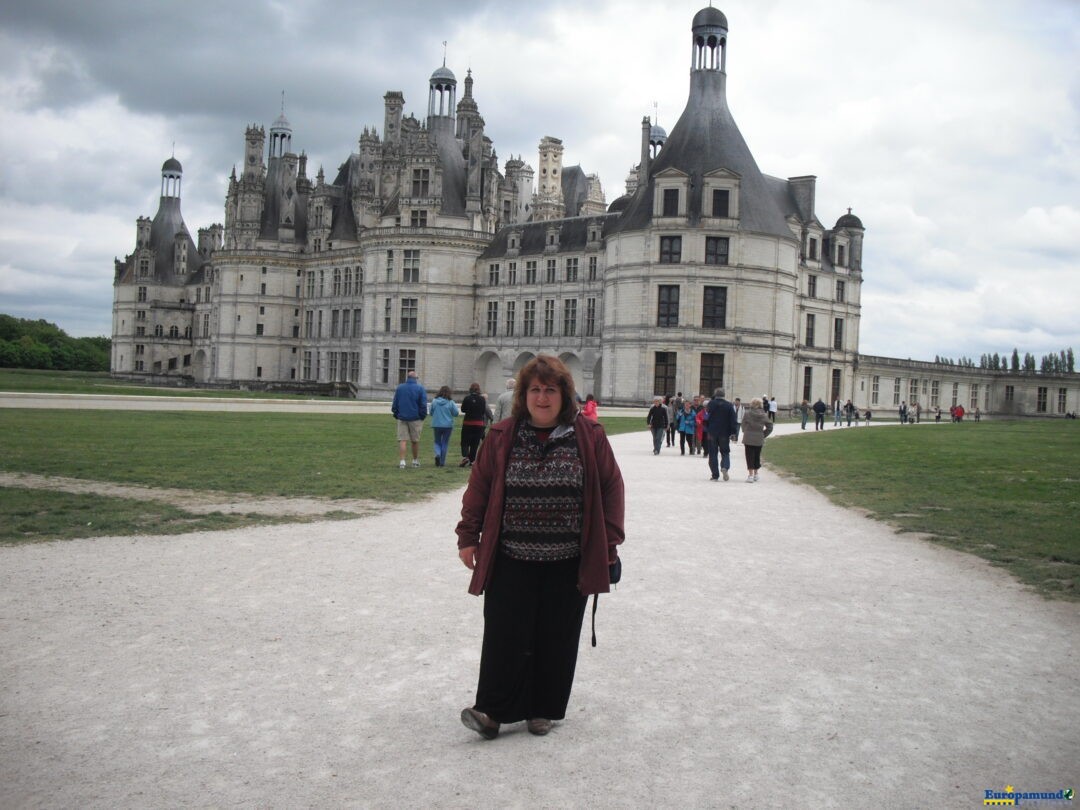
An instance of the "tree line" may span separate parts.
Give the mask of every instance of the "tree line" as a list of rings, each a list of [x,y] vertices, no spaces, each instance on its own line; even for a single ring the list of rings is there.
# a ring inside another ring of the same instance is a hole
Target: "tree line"
[[[1037,362],[1036,357],[1029,352],[1025,353],[1022,359],[1017,348],[1013,349],[1011,356],[995,353],[981,355],[978,365],[970,358],[962,356],[956,361],[943,357],[935,356],[935,362],[963,367],[1003,371],[1015,373],[1031,373],[1062,374],[1075,372],[1074,350],[1070,347],[1057,353],[1046,354]]]
[[[56,325],[43,320],[28,320],[0,314],[0,367],[16,368],[90,371],[109,371],[111,340],[106,337],[72,338]]]

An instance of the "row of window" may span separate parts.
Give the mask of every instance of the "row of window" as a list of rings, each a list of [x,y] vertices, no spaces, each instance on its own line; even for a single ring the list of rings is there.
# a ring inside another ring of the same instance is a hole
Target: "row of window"
[[[539,334],[546,337],[555,336],[556,314],[556,301],[552,299],[545,299],[539,333],[537,317],[537,301],[522,301],[521,337],[529,337]],[[579,303],[578,299],[564,299],[562,311],[562,330],[560,334],[565,337],[573,337],[578,335]],[[581,334],[586,337],[594,337],[596,333],[598,307],[596,298],[588,298],[585,303],[584,320]],[[500,301],[488,301],[485,332],[488,337],[496,337],[500,332]],[[515,336],[517,327],[517,301],[507,301],[503,312],[502,327],[506,336],[510,337]]]
[[[818,261],[818,241],[816,237],[809,236],[807,241],[806,254],[806,258],[813,261]],[[836,266],[846,266],[847,262],[847,257],[846,250],[844,245],[837,245],[834,260]]]
[[[685,215],[685,206],[683,205],[684,189],[668,187],[662,189],[660,204],[660,215],[664,217],[677,217]],[[713,188],[710,195],[706,195],[706,201],[711,203],[710,208],[705,212],[706,216],[710,216],[718,218],[728,218],[732,216],[731,205],[731,191],[727,189],[721,189]]]
[[[504,281],[507,286],[514,286],[519,283],[518,262],[512,260],[506,264],[506,272],[503,276],[501,265],[497,263],[489,264],[488,271],[488,286],[499,286]],[[577,282],[580,277],[580,257],[568,257],[563,260],[563,272],[561,280],[567,282]],[[544,283],[551,284],[559,281],[558,266],[558,259],[550,258],[545,261]],[[524,284],[536,284],[538,277],[538,260],[524,261]],[[588,258],[586,281],[598,281],[598,260],[595,255]]]
[[[832,348],[837,351],[844,351],[844,318],[833,318]],[[813,313],[807,313],[804,340],[804,345],[811,348],[816,346],[816,315]]]
[[[179,339],[181,336],[181,332],[178,326],[174,325],[169,327],[167,337],[171,339]],[[166,337],[166,332],[163,325],[159,324],[154,326],[152,333],[153,337],[161,338]],[[135,328],[135,337],[147,337],[147,331],[145,326],[140,325]],[[183,339],[190,339],[192,335],[192,327],[188,326],[183,329]]]
[[[330,277],[331,296],[358,296],[363,294],[364,272],[360,267],[355,268],[345,267],[344,269],[334,268]],[[326,294],[327,278],[327,271],[323,270],[307,271],[305,279],[305,294],[306,298],[322,297]],[[265,294],[265,284],[262,290]]]
[[[704,263],[712,265],[729,265],[730,237],[706,237],[705,244]],[[682,237],[674,235],[660,236],[659,264],[676,264],[682,262]]]
[[[813,367],[805,365],[803,373],[803,390],[802,399],[811,402],[815,399],[813,383]],[[841,394],[842,377],[842,373],[840,369],[831,369],[831,380],[829,397],[829,401],[832,402],[840,398]]]
[[[340,338],[359,337],[362,332],[362,309],[356,309],[329,310],[329,338]],[[304,338],[320,339],[324,337],[324,310],[307,310],[304,314]],[[299,328],[294,326],[294,337]]]
[[[654,353],[654,374],[653,393],[660,395],[673,395],[682,387],[677,384],[678,370],[678,352],[665,352],[659,351]],[[724,386],[725,355],[721,353],[701,353],[699,357],[699,370],[698,391],[710,395],[716,388]]]
[[[834,292],[835,292],[834,300],[839,303],[846,303],[846,284],[844,280],[837,279],[835,282]],[[810,274],[807,278],[807,298],[818,298],[818,277]]]
[[[727,286],[705,286],[703,290],[701,327],[709,329],[726,329]],[[657,327],[678,327],[680,312],[680,285],[659,285],[658,290]]]

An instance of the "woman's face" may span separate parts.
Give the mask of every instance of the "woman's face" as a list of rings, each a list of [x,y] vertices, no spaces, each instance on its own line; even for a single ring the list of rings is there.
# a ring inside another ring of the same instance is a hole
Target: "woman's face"
[[[557,423],[562,404],[562,393],[560,388],[552,383],[545,383],[534,379],[526,390],[526,402],[531,422],[535,427],[544,428],[554,427]]]

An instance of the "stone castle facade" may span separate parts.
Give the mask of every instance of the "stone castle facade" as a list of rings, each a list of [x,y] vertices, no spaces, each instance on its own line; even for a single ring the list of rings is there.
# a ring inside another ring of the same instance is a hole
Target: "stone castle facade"
[[[368,127],[330,182],[321,168],[309,179],[306,155],[293,152],[291,127],[283,112],[268,131],[253,124],[245,132],[243,169],[228,179],[224,225],[212,225],[192,239],[180,213],[181,165],[172,157],[163,164],[161,202],[156,217],[137,219],[135,251],[115,264],[112,371],[117,376],[196,385],[336,389],[362,398],[387,397],[413,368],[427,386],[464,391],[474,380],[493,393],[536,353],[556,354],[569,365],[579,390],[610,404],[641,404],[656,394],[711,391],[720,384],[744,398],[769,393],[784,403],[851,398],[860,407],[890,408],[902,401],[942,406],[978,403],[983,411],[1077,409],[1078,386],[1068,378],[1027,382],[987,371],[863,356],[858,353],[864,226],[850,210],[826,226],[815,212],[815,176],[777,178],[761,173],[726,104],[728,21],[718,9],[705,8],[693,19],[689,98],[671,134],[643,120],[640,153],[627,181],[627,192],[607,205],[599,177],[562,165],[563,143],[550,135],[539,142],[537,171],[513,156],[501,168],[467,75],[459,101],[456,76],[444,65],[431,74],[426,118],[405,115],[402,92],[385,93],[382,132]]]

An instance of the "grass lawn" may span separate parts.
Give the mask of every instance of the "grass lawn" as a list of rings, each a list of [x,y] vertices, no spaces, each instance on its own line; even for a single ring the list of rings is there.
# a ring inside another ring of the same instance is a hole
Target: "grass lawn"
[[[764,462],[819,489],[840,505],[859,508],[906,531],[926,533],[936,542],[977,555],[1002,566],[1046,595],[1080,600],[1080,475],[1076,469],[1080,453],[1080,425],[1074,421],[1028,420],[934,425],[866,430],[827,431],[824,435],[784,437],[769,441]]]
[[[279,392],[178,388],[149,385],[142,386],[128,381],[113,379],[105,372],[60,371],[0,368],[0,391],[23,393],[50,393],[159,396],[230,398],[319,399],[332,399],[304,394],[292,394]]]

